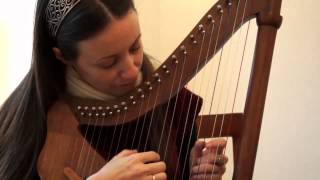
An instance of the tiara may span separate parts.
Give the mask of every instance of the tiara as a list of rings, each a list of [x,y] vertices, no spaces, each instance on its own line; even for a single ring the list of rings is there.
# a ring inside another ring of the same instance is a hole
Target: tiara
[[[56,37],[58,31],[62,22],[68,14],[80,1],[81,0],[49,0],[48,5],[46,9],[46,18],[48,23],[48,27],[52,37]]]

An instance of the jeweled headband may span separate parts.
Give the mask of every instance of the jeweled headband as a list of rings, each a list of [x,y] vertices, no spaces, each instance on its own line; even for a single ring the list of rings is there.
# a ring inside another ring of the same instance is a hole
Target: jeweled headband
[[[46,10],[46,17],[48,25],[49,30],[52,37],[56,37],[58,31],[62,22],[68,14],[80,1],[81,0],[49,0]]]

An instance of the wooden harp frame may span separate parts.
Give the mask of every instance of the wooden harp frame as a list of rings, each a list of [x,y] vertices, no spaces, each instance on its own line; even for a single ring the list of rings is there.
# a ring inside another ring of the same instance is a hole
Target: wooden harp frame
[[[92,125],[109,126],[117,124],[117,119],[124,119],[123,123],[134,120],[138,116],[149,111],[155,107],[168,101],[170,97],[179,92],[184,86],[198,71],[198,67],[201,68],[207,63],[207,54],[209,54],[209,59],[218,51],[233,34],[237,30],[246,22],[256,17],[258,28],[258,32],[252,68],[244,113],[222,115],[206,115],[202,117],[197,121],[200,137],[210,137],[212,133],[213,122],[212,119],[217,119],[218,127],[224,121],[224,129],[222,129],[222,136],[231,136],[233,140],[234,154],[234,169],[233,180],[245,180],[252,179],[255,160],[259,137],[270,70],[277,29],[281,26],[282,17],[280,16],[281,0],[219,0],[203,17],[195,27],[160,67],[154,72],[153,76],[148,79],[133,91],[124,96],[119,99],[105,103],[100,101],[90,100],[85,103],[76,99],[71,100],[74,112],[79,120],[80,124]],[[214,19],[215,24],[220,24],[220,32],[217,37],[217,29],[213,34],[212,41],[216,43],[216,47],[210,49],[208,41],[203,44],[203,49],[209,51],[200,53],[200,49],[194,41],[201,41],[202,35],[202,31],[208,30]],[[106,112],[99,116],[99,120],[94,122],[88,121],[86,117],[91,114],[89,108],[85,109],[80,107],[86,107],[89,104],[94,104],[98,107],[103,107]],[[180,78],[172,80],[171,75],[183,70],[184,74]],[[187,55],[188,60],[200,59],[200,61],[189,61],[187,66],[184,60]],[[224,19],[220,19],[222,11],[224,14]],[[168,87],[172,87],[172,91],[168,91]],[[213,132],[219,132],[216,128]],[[219,135],[215,133],[214,136]]]

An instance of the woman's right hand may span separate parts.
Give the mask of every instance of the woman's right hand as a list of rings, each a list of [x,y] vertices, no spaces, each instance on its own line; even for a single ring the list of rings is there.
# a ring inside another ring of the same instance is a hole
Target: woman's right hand
[[[133,180],[165,180],[167,177],[165,172],[166,166],[164,162],[160,161],[160,157],[158,153],[152,151],[139,153],[134,150],[123,150],[103,166],[99,171],[92,175],[87,178],[89,180],[103,180],[107,179],[122,180],[128,179]]]

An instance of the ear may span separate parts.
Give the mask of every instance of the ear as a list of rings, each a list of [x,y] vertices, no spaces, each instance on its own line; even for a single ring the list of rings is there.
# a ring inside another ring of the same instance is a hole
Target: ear
[[[66,65],[70,65],[71,63],[71,62],[66,60],[63,55],[59,48],[55,47],[53,47],[52,50],[56,58],[57,59]]]

